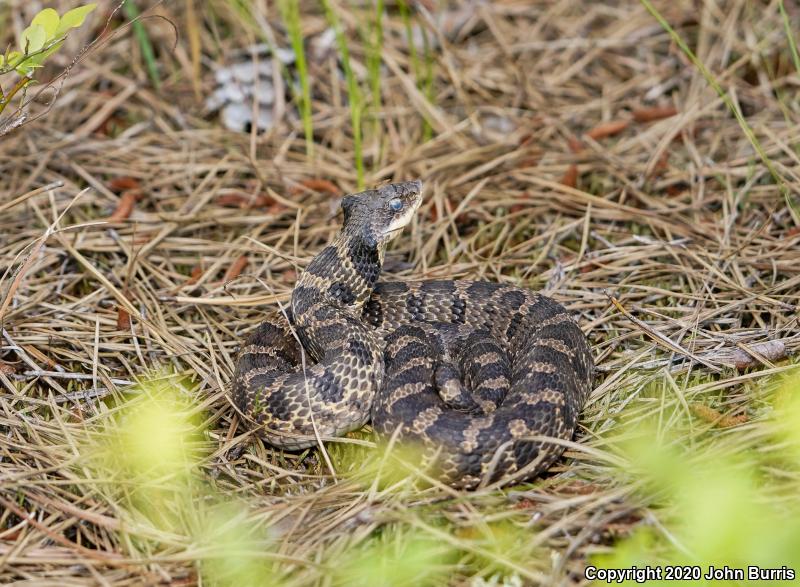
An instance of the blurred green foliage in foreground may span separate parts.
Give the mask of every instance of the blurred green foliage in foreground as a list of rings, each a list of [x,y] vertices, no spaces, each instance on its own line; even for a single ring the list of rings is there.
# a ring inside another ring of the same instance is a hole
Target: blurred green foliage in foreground
[[[592,563],[599,568],[623,568],[666,565],[700,565],[705,573],[709,566],[746,570],[749,565],[775,569],[786,566],[800,572],[800,377],[796,370],[772,395],[772,410],[767,419],[718,433],[708,442],[687,446],[686,437],[659,429],[660,414],[655,415],[649,422],[627,429],[617,447],[630,464],[624,473],[637,488],[636,493],[656,516],[635,530],[632,536],[618,544],[610,554],[594,557]],[[702,580],[693,584],[741,584]]]
[[[133,398],[103,421],[98,437],[85,450],[97,478],[110,478],[107,500],[121,507],[121,514],[129,515],[132,534],[185,549],[198,561],[205,584],[229,586],[261,585],[273,574],[270,564],[272,540],[267,530],[250,511],[247,504],[222,497],[202,476],[200,466],[209,455],[211,446],[206,440],[203,417],[189,386],[175,376],[159,374],[140,383]],[[131,547],[144,555],[151,547],[146,541],[132,540]]]
[[[311,569],[310,577],[326,576],[335,585],[440,585],[455,576],[476,577],[479,585],[548,581],[548,554],[538,546],[528,515],[510,509],[464,523],[447,516],[450,500],[419,501],[421,487],[431,486],[424,474],[413,470],[420,457],[406,447],[392,447],[379,451],[355,444],[330,445],[335,470],[354,491],[353,506],[363,509],[364,521],[345,534],[349,539],[332,543],[322,560],[300,561],[284,554],[279,532],[269,526],[271,513],[259,513],[257,501],[236,501],[222,495],[202,470],[215,445],[209,441],[203,412],[190,388],[174,375],[159,375],[142,382],[131,399],[102,419],[89,446],[83,448],[94,479],[108,480],[98,487],[129,527],[131,555],[151,556],[171,549],[195,561],[205,584],[226,586],[275,585]],[[630,504],[646,514],[632,534],[589,562],[599,568],[623,568],[673,564],[741,568],[756,564],[764,568],[800,567],[800,378],[794,375],[770,395],[771,406],[764,417],[727,430],[702,429],[690,417],[667,417],[663,405],[652,417],[617,426],[609,448],[625,463],[608,469],[610,484],[628,489]],[[379,519],[370,519],[371,503],[380,503]]]

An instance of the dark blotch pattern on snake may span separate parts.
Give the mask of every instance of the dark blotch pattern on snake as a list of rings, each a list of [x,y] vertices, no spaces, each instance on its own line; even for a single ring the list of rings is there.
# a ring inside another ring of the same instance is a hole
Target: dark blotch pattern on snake
[[[279,314],[258,326],[239,351],[233,383],[233,400],[249,424],[260,427],[267,441],[284,449],[302,449],[358,428],[371,419],[377,433],[420,445],[424,452],[423,459],[445,483],[468,488],[499,480],[521,480],[541,474],[564,450],[548,438],[570,440],[591,387],[593,364],[586,338],[564,308],[550,298],[519,288],[489,282],[441,281],[377,283],[387,244],[409,223],[421,201],[421,182],[405,182],[344,197],[344,226],[333,242],[312,260],[294,288],[287,317]]]

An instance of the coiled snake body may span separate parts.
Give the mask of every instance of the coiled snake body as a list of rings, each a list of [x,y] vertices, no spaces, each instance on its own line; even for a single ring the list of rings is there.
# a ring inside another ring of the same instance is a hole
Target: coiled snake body
[[[449,281],[377,283],[386,246],[411,219],[421,200],[421,182],[405,182],[344,197],[344,225],[336,240],[313,259],[293,290],[288,320],[280,315],[264,322],[249,336],[239,352],[232,386],[234,402],[250,424],[262,427],[266,440],[275,446],[296,450],[361,427],[369,420],[380,434],[418,443],[442,480],[465,488],[504,478],[530,478],[545,470],[563,451],[563,446],[547,439],[570,439],[590,389],[593,365],[586,338],[562,306],[551,299],[526,290],[489,282]]]

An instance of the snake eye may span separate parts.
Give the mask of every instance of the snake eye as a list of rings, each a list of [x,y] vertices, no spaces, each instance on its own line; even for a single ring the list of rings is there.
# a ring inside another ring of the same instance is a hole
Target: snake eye
[[[391,210],[395,212],[400,212],[403,208],[403,203],[401,199],[399,198],[394,198],[389,201],[388,205]]]

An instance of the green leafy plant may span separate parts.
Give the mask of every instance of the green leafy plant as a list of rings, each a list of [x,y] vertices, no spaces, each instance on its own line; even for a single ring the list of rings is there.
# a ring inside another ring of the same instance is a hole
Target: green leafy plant
[[[114,479],[113,483],[98,486],[131,526],[139,528],[153,541],[184,540],[195,549],[198,568],[205,584],[222,587],[263,585],[268,576],[270,585],[276,585],[275,572],[270,563],[274,558],[271,535],[246,502],[223,497],[201,473],[201,466],[210,453],[205,420],[208,415],[193,402],[195,390],[187,379],[165,370],[153,372],[140,380],[129,397],[98,418],[86,443],[78,448],[82,456],[81,468],[99,479]],[[132,552],[149,548],[144,543],[133,541],[130,546]]]
[[[39,12],[32,20],[31,24],[21,33],[19,50],[7,50],[0,58],[0,75],[15,72],[21,77],[7,93],[0,86],[0,114],[4,110],[18,92],[35,82],[33,75],[37,68],[41,67],[47,58],[60,49],[69,31],[82,25],[88,15],[96,8],[96,4],[91,3],[70,10],[61,16],[52,8],[47,8]]]

